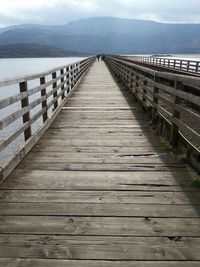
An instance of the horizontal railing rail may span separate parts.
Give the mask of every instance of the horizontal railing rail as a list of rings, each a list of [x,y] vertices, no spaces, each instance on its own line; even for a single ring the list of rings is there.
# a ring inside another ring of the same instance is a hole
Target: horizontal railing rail
[[[200,61],[193,60],[179,59],[172,58],[156,57],[143,57],[137,56],[139,57],[133,57],[134,60],[139,61],[146,64],[150,64],[158,66],[170,68],[186,72],[196,73],[200,73]]]
[[[165,72],[157,71],[128,62],[120,58],[112,56],[106,56],[105,61],[109,67],[115,74],[130,90],[144,107],[152,109],[152,119],[153,123],[159,118],[160,118],[170,125],[170,142],[175,146],[177,145],[180,135],[199,153],[200,151],[200,77],[193,77],[185,75],[181,75]]]
[[[95,61],[95,57],[91,57],[45,72],[18,78],[0,81],[0,90],[6,90],[9,85],[15,87],[17,93],[4,99],[0,99],[0,111],[5,115],[0,117],[0,153],[7,153],[10,145],[23,135],[22,142],[19,147],[19,143],[16,151],[11,151],[10,155],[6,158],[5,162],[1,163],[0,172],[0,181],[2,182],[19,163],[24,156],[26,155],[48,128],[60,111],[66,101],[70,96],[82,77],[93,63]],[[35,123],[39,123],[36,126]]]

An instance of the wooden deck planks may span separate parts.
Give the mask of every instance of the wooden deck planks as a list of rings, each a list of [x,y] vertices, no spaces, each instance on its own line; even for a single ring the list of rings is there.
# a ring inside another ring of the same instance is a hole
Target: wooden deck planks
[[[143,218],[129,217],[125,218],[111,217],[83,217],[73,216],[69,217],[51,216],[5,216],[3,220],[0,221],[0,231],[9,234],[44,234],[48,235],[55,234],[53,235],[88,236],[137,236],[156,237],[154,236],[167,237],[179,236],[190,237],[196,237],[196,234],[199,230],[200,218],[185,218],[184,220],[181,218],[159,218]]]
[[[0,257],[10,257],[11,254],[15,257],[28,258],[35,258],[70,259],[79,260],[77,259],[88,260],[153,260],[171,260],[175,258],[178,260],[183,260],[192,259],[200,260],[199,248],[199,238],[185,237],[180,239],[164,237],[124,237],[80,236],[75,236],[75,237],[60,235],[62,236],[48,235],[12,235],[4,234],[0,240]]]
[[[18,259],[12,258],[4,258],[0,259],[0,266],[13,267],[36,267],[34,266],[41,267],[80,267],[78,266],[85,267],[123,267],[121,266],[130,267],[199,267],[200,265],[200,261],[193,262],[189,261],[169,261],[165,262],[161,261],[114,261],[107,260],[109,261],[104,261],[94,260],[96,261],[88,260],[58,260],[50,259],[52,260],[44,259],[24,259],[16,258]]]
[[[193,267],[200,266],[200,190],[191,183],[198,176],[183,164],[178,162],[168,153],[164,151],[157,137],[152,131],[148,121],[126,89],[120,89],[110,74],[103,62],[96,62],[51,126],[37,144],[5,182],[0,187],[0,267],[23,267],[27,266],[42,267],[60,267],[64,266],[77,267],[110,267],[115,266],[140,267]]]

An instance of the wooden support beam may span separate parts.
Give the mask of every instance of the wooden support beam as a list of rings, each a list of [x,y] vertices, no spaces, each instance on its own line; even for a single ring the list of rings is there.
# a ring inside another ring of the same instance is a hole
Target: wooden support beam
[[[28,91],[28,87],[27,82],[23,82],[19,84],[20,89],[20,93],[23,93]],[[29,138],[30,138],[32,133],[31,132],[31,126],[29,126],[24,132],[24,138],[26,142]],[[30,98],[26,97],[25,98],[21,100],[21,107],[24,108],[29,106],[29,99]],[[29,122],[30,118],[30,111],[29,111],[23,115],[23,122],[24,124],[28,122]]]
[[[44,112],[43,117],[43,123],[47,120],[48,116],[48,112],[46,112],[48,111]],[[42,109],[46,108],[47,106],[47,100],[46,98],[43,102],[42,100]],[[40,80],[40,84],[42,85],[46,83],[45,78],[46,77],[41,77]],[[46,96],[46,88],[45,88],[41,90],[41,97]]]

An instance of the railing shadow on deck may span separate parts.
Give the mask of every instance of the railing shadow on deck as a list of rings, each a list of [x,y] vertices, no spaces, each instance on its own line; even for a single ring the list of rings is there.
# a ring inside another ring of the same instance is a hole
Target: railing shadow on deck
[[[111,57],[106,57],[105,60],[107,66],[110,70],[111,74],[119,87],[126,100],[128,105],[132,108],[134,106],[140,110],[136,112],[136,109],[130,109],[138,123],[142,128],[141,119],[141,108],[144,112],[144,118],[146,118],[146,124],[150,124],[149,129],[151,129],[155,138],[166,134],[166,136],[169,140],[170,149],[172,148],[176,150],[181,140],[185,143],[189,152],[194,151],[195,152],[199,161],[200,141],[199,129],[200,121],[199,109],[200,103],[199,91],[196,95],[186,91],[181,91],[184,87],[184,82],[192,81],[192,84],[196,90],[200,89],[200,78],[195,78],[183,77],[176,75],[171,75],[168,73],[153,73],[153,80],[151,80],[152,71],[138,67],[145,75],[145,70],[148,75],[146,76],[136,71],[132,72],[133,69],[136,70],[137,66],[131,66],[131,64]],[[200,181],[198,173],[185,162],[181,163],[174,158],[174,154],[167,152],[163,147],[163,153],[171,154],[171,157],[175,164],[169,164],[169,161],[164,159],[159,155],[159,158],[163,161],[163,166],[167,167],[163,170],[170,172],[175,181],[179,184],[182,189],[185,196],[199,215],[200,215],[200,203],[195,202],[193,194],[200,192],[200,188],[192,183],[197,180]],[[188,178],[189,182],[190,183],[185,185],[184,179],[182,183],[180,177],[181,169],[184,173]],[[159,98],[166,100],[165,106],[159,106]],[[149,133],[147,135],[145,131],[143,133],[152,145],[153,148],[153,144]],[[132,100],[126,98],[127,91],[131,93],[132,97]],[[190,120],[184,117],[187,112],[191,113]],[[194,139],[192,139],[188,136],[188,132],[193,134]],[[158,130],[157,135],[153,129],[153,125]],[[184,116],[180,116],[180,113],[185,111]],[[151,99],[147,91],[151,91]],[[159,83],[163,77],[164,83]],[[194,129],[190,128],[192,122]],[[186,83],[186,88],[191,87]],[[166,83],[168,78],[168,84],[167,86]],[[151,85],[151,89],[147,87]],[[184,124],[188,121],[188,125]],[[126,88],[126,93],[123,89]],[[183,117],[183,123],[181,120]]]
[[[89,69],[95,60],[95,57],[90,57],[46,72],[33,75],[24,76],[19,78],[0,81],[0,88],[6,89],[5,88],[12,85],[16,86],[16,93],[18,88],[20,92],[4,99],[0,99],[0,109],[2,112],[0,118],[0,159],[2,156],[2,151],[4,156],[2,160],[0,160],[0,183],[4,181],[7,177],[21,161],[36,143],[49,127],[73,92],[78,85],[82,77]]]

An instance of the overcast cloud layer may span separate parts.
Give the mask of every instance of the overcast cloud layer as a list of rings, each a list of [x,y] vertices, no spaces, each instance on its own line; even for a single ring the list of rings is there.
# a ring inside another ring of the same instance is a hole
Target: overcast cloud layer
[[[0,27],[9,26],[9,25],[26,23],[47,24],[65,24],[69,21],[81,18],[99,16],[110,16],[126,18],[152,20],[163,22],[177,22],[200,23],[200,0],[0,0]]]

